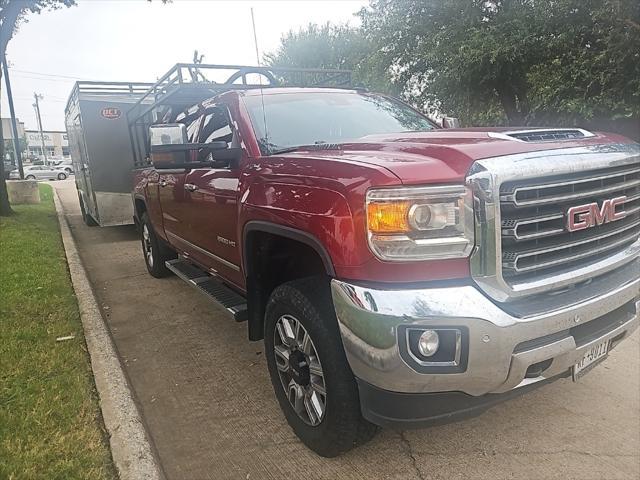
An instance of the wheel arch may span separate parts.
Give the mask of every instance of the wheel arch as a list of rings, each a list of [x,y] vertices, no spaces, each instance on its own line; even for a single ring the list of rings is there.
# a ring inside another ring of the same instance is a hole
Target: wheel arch
[[[139,228],[141,220],[142,215],[147,209],[146,201],[144,197],[139,195],[133,195],[134,213],[134,223],[138,229]]]
[[[263,339],[263,326],[266,303],[273,289],[284,282],[311,275],[324,275],[329,278],[336,275],[330,255],[320,241],[314,236],[306,232],[290,227],[266,221],[249,221],[244,227],[242,237],[242,262],[246,280],[248,319],[248,332],[250,341]],[[291,265],[301,258],[305,258],[303,264],[297,264],[295,269]]]

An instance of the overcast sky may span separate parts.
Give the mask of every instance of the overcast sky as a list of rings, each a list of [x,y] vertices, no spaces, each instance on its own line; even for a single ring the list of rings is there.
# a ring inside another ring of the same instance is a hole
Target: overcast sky
[[[250,9],[254,8],[260,53],[271,51],[278,46],[281,35],[291,29],[297,29],[310,23],[340,22],[355,25],[359,22],[352,14],[369,2],[360,0],[306,1],[271,1],[267,0],[235,1],[176,0],[164,6],[159,0],[149,3],[144,0],[81,0],[76,7],[30,16],[10,42],[7,52],[17,118],[29,129],[36,129],[33,92],[42,93],[41,110],[44,130],[64,130],[64,107],[75,80],[132,81],[154,81],[177,62],[191,62],[194,49],[204,54],[204,63],[256,65]],[[9,117],[3,78],[2,93],[2,117]]]

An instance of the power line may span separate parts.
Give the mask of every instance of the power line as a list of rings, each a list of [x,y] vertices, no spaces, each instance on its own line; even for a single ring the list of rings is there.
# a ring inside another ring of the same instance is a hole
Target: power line
[[[14,72],[18,72],[24,74],[30,74],[43,76],[50,77],[62,78],[74,80],[78,80],[82,78],[78,77],[57,74],[53,74],[38,72],[30,71],[15,69],[10,69]],[[89,79],[85,79],[83,80],[87,80]]]
[[[48,96],[44,99],[48,102],[57,103],[66,103],[67,100],[58,97],[54,97]],[[26,100],[32,100],[32,97],[14,96],[15,99]]]
[[[20,72],[15,72],[15,75],[23,78],[27,78],[41,81],[64,82],[69,83],[70,79],[62,78],[46,78],[38,77],[26,74],[18,73]],[[76,79],[74,80],[78,80],[80,79]]]

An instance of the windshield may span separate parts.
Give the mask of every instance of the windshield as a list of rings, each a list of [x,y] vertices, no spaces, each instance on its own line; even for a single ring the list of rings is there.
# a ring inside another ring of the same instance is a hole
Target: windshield
[[[245,96],[244,101],[249,113],[254,130],[263,155],[268,155],[289,147],[327,143],[342,143],[373,134],[396,133],[410,131],[431,131],[436,127],[425,117],[403,103],[379,95],[350,92],[309,92],[307,93],[285,93]]]

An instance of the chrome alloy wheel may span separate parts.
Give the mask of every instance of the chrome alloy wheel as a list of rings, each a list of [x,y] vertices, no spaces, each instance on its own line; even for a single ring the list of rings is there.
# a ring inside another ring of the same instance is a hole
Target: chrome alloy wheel
[[[152,247],[149,230],[146,222],[143,226],[143,248],[146,259],[148,264],[150,268],[153,268],[154,262]]]
[[[302,324],[294,317],[290,315],[282,315],[276,323],[276,333],[274,337],[274,348],[276,364],[281,383],[291,405],[300,418],[306,423],[312,426],[318,426],[324,417],[327,401],[324,375],[318,354],[310,336]]]

